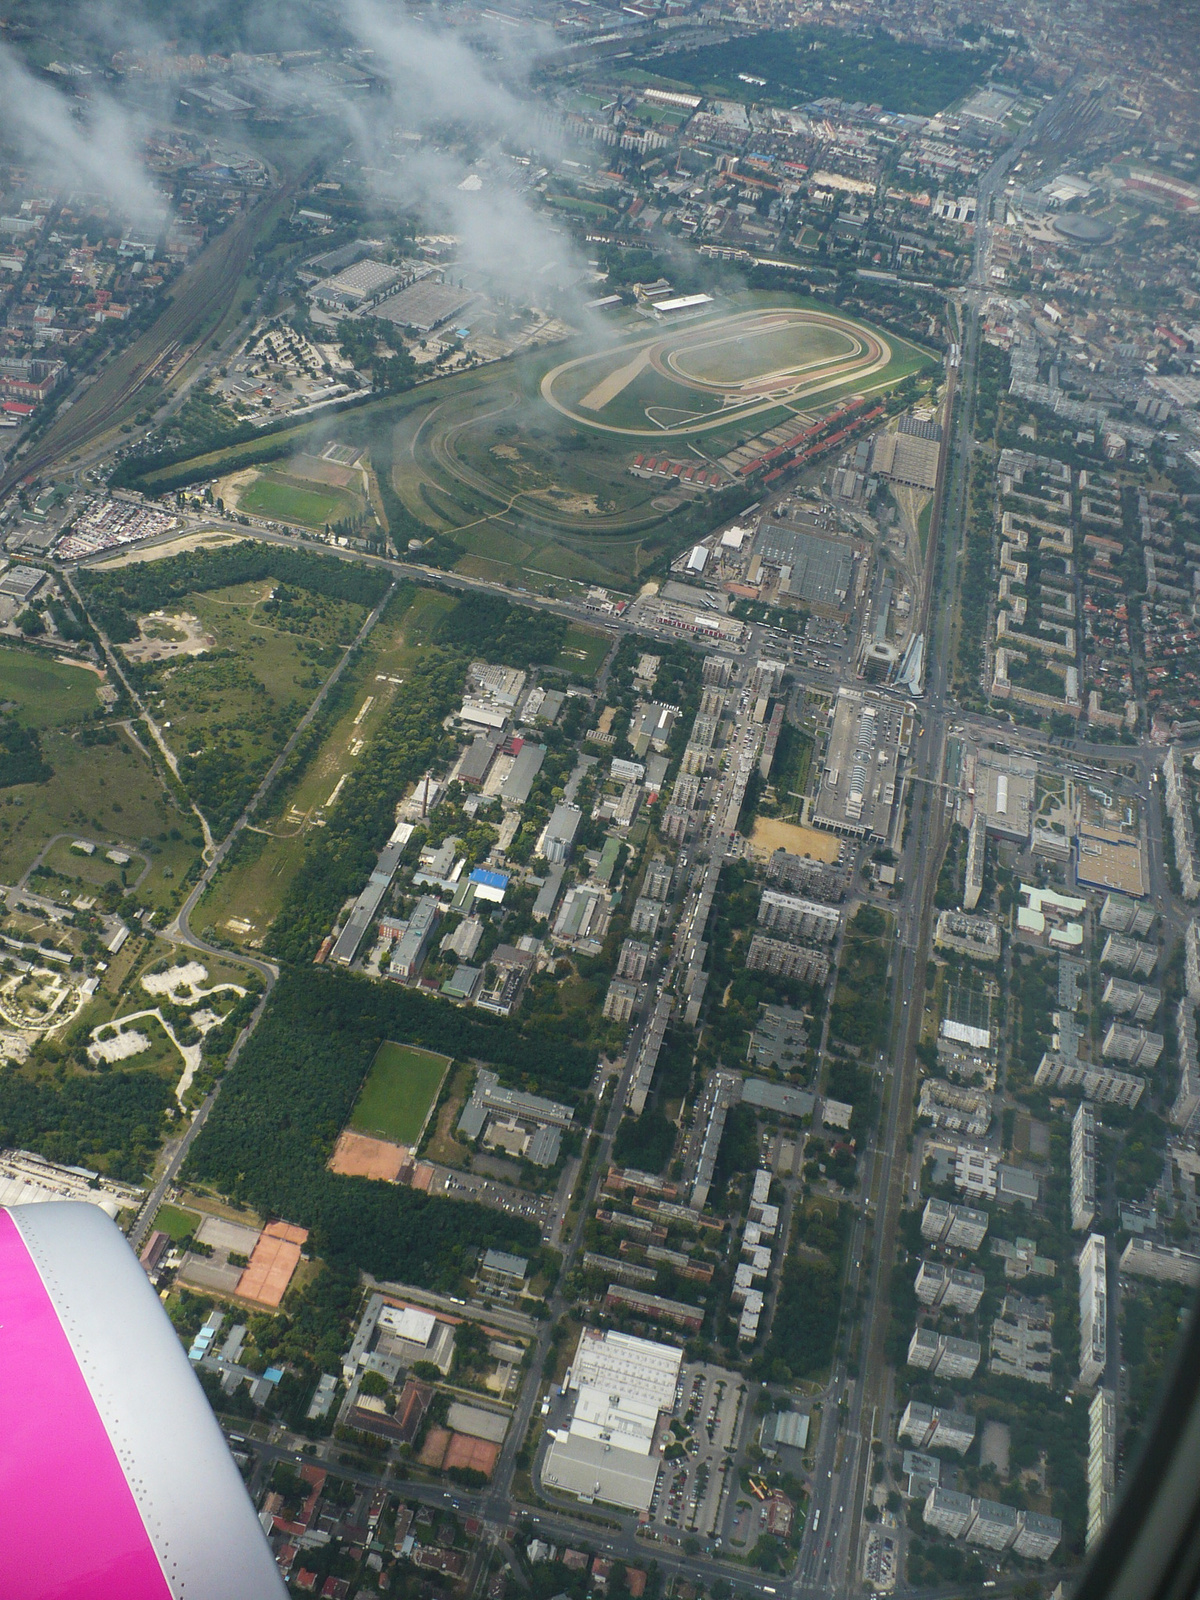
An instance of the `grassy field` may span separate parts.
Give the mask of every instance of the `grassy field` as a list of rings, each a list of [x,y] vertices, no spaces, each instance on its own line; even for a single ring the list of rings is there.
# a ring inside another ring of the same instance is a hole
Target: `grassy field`
[[[181,763],[181,772],[215,829],[227,824],[283,744],[346,646],[352,642],[365,615],[364,606],[300,592],[290,599],[288,612],[267,609],[274,585],[270,579],[189,597],[182,603],[218,641],[212,655],[176,659],[156,665],[143,691]]]
[[[350,1126],[356,1131],[414,1147],[419,1141],[451,1061],[449,1057],[385,1040],[378,1050],[351,1117]]]
[[[200,1222],[199,1213],[186,1210],[167,1203],[161,1206],[155,1216],[153,1225],[154,1229],[168,1234],[173,1241],[177,1242],[192,1235]]]
[[[438,622],[455,603],[451,596],[432,590],[419,590],[408,608],[394,607],[379,620],[347,685],[343,706],[315,754],[295,779],[272,796],[272,813],[256,823],[242,850],[214,882],[196,910],[196,927],[209,929],[221,939],[248,950],[257,947],[279,911],[287,889],[302,860],[306,833],[318,823],[340,779],[352,769],[358,752],[384,724],[399,683],[432,639]]]
[[[695,343],[678,353],[670,365],[683,375],[700,381],[721,384],[742,382],[759,374],[798,365],[815,365],[852,355],[855,341],[843,330],[831,327],[800,325],[756,333],[716,333],[711,340]]]
[[[238,508],[247,513],[317,528],[361,513],[363,507],[361,499],[334,489],[316,488],[282,473],[268,473],[261,475],[238,495]]]
[[[50,730],[42,734],[42,752],[54,775],[44,783],[13,786],[0,791],[0,882],[15,884],[56,833],[79,833],[103,845],[146,841],[153,867],[139,892],[155,905],[170,905],[198,850],[195,818],[181,809],[124,730],[116,730],[114,743],[85,746],[66,729]],[[95,859],[56,853],[52,864],[68,874],[67,885],[51,882],[42,886],[42,892],[54,893],[73,884],[72,894],[97,885]],[[127,871],[136,876],[142,865],[135,855]]]
[[[139,1003],[116,1015],[106,1027],[115,1028],[119,1034],[138,1032],[150,1041],[145,1049],[118,1062],[117,1066],[124,1070],[150,1070],[174,1080],[183,1070],[183,1059],[156,1017],[142,1016],[127,1024],[124,1018],[142,1008],[140,1001],[142,997],[150,1005],[150,996],[139,997]]]
[[[563,649],[555,665],[586,681],[593,679],[599,672],[612,642],[610,636],[598,630],[573,623],[569,625]]]
[[[64,838],[55,842],[44,857],[43,865],[66,876],[76,878],[82,883],[98,887],[121,882],[132,884],[144,869],[145,863],[139,855],[133,855],[124,868],[107,860],[104,850],[99,848],[91,857],[75,851],[70,840]]]
[[[58,662],[49,655],[0,645],[0,705],[14,705],[18,720],[27,726],[43,729],[77,721],[100,708],[96,693],[103,680],[96,672]]]

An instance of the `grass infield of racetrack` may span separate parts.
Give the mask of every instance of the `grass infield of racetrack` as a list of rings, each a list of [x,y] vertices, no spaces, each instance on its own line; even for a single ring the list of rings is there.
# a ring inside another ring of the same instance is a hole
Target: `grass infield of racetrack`
[[[419,1142],[451,1062],[451,1057],[385,1040],[379,1047],[348,1125],[354,1131],[413,1147]]]

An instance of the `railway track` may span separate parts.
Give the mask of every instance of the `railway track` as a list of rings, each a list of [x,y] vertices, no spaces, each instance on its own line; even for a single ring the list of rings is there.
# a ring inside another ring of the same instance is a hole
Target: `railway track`
[[[262,198],[244,218],[213,241],[177,283],[171,301],[148,330],[133,342],[55,423],[31,452],[12,463],[0,481],[0,499],[17,484],[44,474],[108,431],[121,410],[150,379],[161,376],[169,382],[188,364],[228,307],[269,211],[295,187],[287,185]]]

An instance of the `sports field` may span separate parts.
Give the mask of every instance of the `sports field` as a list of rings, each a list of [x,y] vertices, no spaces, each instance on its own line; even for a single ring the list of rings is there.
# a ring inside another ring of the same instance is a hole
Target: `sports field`
[[[384,1040],[377,1052],[350,1120],[351,1129],[414,1148],[418,1145],[451,1062],[451,1057]]]
[[[238,495],[238,508],[248,513],[318,528],[355,514],[362,506],[356,499],[338,490],[307,486],[284,475],[269,474],[260,476]]]

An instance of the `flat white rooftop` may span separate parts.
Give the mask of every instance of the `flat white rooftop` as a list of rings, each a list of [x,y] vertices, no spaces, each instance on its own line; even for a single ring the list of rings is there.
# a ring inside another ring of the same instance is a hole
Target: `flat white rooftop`
[[[634,1403],[651,1403],[657,1411],[673,1409],[682,1353],[677,1348],[617,1332],[584,1328],[581,1333],[579,1345],[568,1379],[570,1387],[578,1389],[593,1388]]]
[[[541,1477],[545,1487],[630,1510],[647,1511],[650,1506],[659,1471],[658,1459],[639,1455],[586,1438],[571,1436],[566,1441],[555,1440],[544,1459]]]

